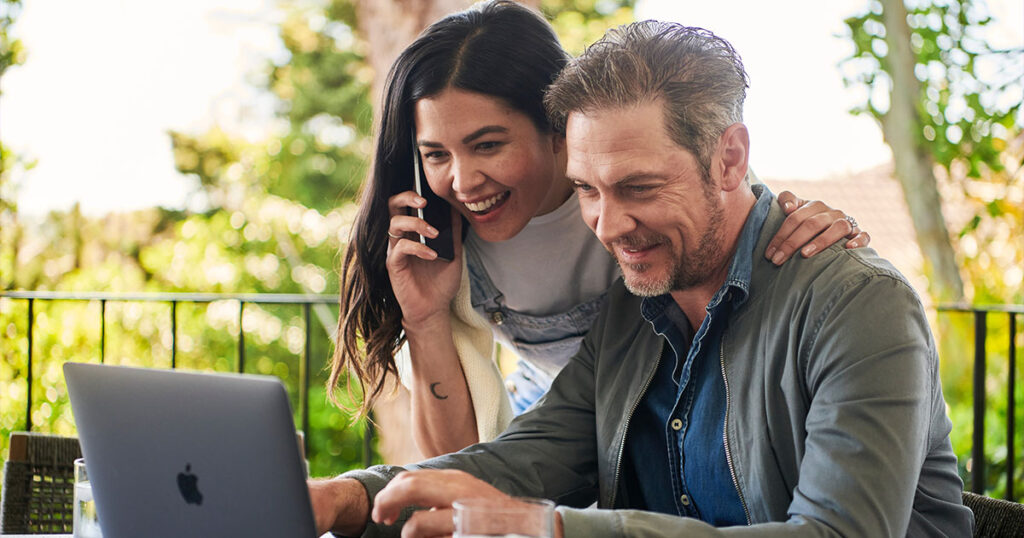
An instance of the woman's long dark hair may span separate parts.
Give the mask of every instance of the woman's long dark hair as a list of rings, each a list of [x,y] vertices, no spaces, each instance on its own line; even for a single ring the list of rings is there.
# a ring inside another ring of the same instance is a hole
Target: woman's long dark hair
[[[340,405],[336,391],[343,373],[350,368],[359,382],[362,395],[361,411],[366,413],[384,389],[388,374],[397,374],[394,355],[404,342],[400,307],[392,289],[385,263],[388,241],[389,213],[387,203],[389,197],[412,188],[414,150],[412,140],[414,104],[421,98],[433,96],[450,87],[495,97],[531,118],[541,132],[552,131],[543,106],[543,93],[569,59],[550,26],[540,15],[514,2],[502,0],[482,3],[467,10],[447,16],[427,28],[394,62],[387,78],[371,175],[364,191],[340,271],[341,281],[339,326],[327,389],[333,402]]]

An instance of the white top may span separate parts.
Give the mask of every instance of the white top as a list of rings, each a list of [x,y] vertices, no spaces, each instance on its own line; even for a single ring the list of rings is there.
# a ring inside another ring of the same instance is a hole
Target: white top
[[[542,316],[562,313],[605,292],[619,276],[619,269],[613,258],[583,221],[576,193],[574,192],[563,204],[550,213],[533,218],[521,232],[511,239],[501,242],[484,242],[471,230],[466,239],[467,245],[478,253],[483,267],[496,287],[503,293],[505,306],[523,314]]]

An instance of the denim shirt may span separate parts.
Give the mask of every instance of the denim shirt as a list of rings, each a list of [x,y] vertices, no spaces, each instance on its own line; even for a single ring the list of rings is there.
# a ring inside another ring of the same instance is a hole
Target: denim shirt
[[[744,525],[748,523],[726,456],[724,441],[724,420],[726,400],[720,355],[722,333],[733,310],[745,302],[749,293],[753,252],[773,198],[762,189],[754,189],[759,197],[744,226],[725,282],[706,307],[707,315],[694,335],[689,321],[669,294],[642,301],[641,313],[655,331],[666,340],[658,368],[632,420],[627,438],[625,486],[631,507],[700,519],[715,526]]]

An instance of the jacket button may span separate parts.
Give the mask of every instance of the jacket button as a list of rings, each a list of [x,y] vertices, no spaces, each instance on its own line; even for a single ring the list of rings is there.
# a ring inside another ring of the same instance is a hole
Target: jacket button
[[[680,500],[683,506],[689,506],[690,504],[690,499],[687,494],[686,496],[685,494],[680,497]]]
[[[499,311],[496,311],[491,314],[491,317],[494,324],[499,325],[503,324],[504,318],[503,314]]]
[[[671,426],[673,430],[677,431],[681,430],[682,426],[682,421],[678,418],[671,420]]]

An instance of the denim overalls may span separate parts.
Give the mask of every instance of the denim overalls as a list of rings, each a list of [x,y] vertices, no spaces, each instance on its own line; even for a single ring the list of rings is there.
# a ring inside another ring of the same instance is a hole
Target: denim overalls
[[[466,248],[472,307],[490,322],[496,338],[502,345],[510,346],[519,357],[518,369],[505,379],[513,411],[517,415],[526,410],[546,392],[554,378],[576,352],[584,336],[596,318],[605,297],[605,293],[575,306],[567,311],[551,315],[539,316],[524,314],[508,308],[504,303],[504,296],[495,286],[486,272],[474,248]]]

